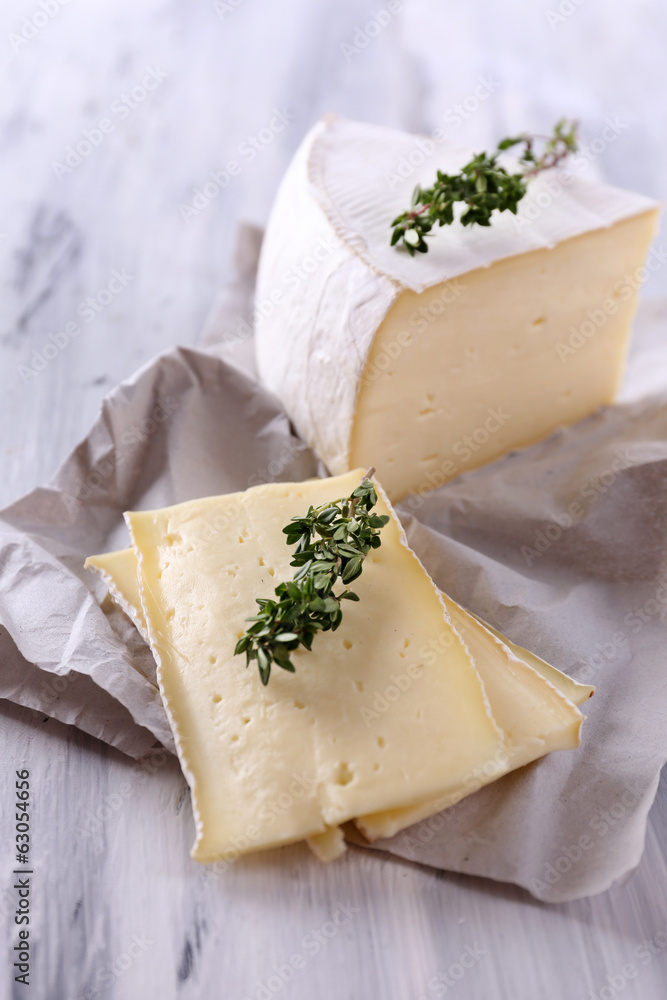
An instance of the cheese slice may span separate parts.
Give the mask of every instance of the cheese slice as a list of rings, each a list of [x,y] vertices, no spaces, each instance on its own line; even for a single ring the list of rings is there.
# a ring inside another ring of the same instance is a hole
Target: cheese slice
[[[343,831],[339,826],[327,828],[323,833],[317,834],[307,838],[307,844],[318,859],[324,863],[328,863],[339,858],[346,850],[345,838]]]
[[[113,600],[129,617],[146,643],[150,642],[143,612],[139,590],[137,558],[133,550],[131,548],[87,557],[84,568],[94,571],[105,583]]]
[[[459,611],[480,624],[486,630],[490,632],[518,658],[522,660],[540,674],[553,685],[567,698],[579,707],[583,704],[595,693],[595,686],[583,684],[574,680],[539,657],[534,653],[512,642],[500,632],[477,616],[472,614],[459,606]]]
[[[358,826],[370,840],[391,835],[403,827],[440,811],[481,786],[553,749],[569,748],[554,742],[569,732],[571,746],[577,746],[580,717],[555,698],[552,686],[575,705],[582,705],[593,693],[595,688],[576,682],[532,653],[510,642],[497,631],[462,608],[443,593],[442,598],[482,677],[494,719],[509,733],[507,750],[500,749],[494,759],[486,762],[464,784],[408,809],[391,811],[357,818]],[[112,595],[141,630],[146,628],[139,591],[137,558],[132,548],[91,557],[86,562],[86,567],[97,571],[106,582]],[[321,861],[332,861],[346,849],[340,827],[329,827],[322,833],[307,838],[308,845]],[[535,732],[521,715],[547,731],[546,739],[536,741]],[[541,686],[535,679],[535,671],[550,683]],[[539,694],[548,707],[546,713],[539,703]],[[549,705],[555,701],[556,712],[550,711]],[[366,709],[367,719],[373,710]],[[538,703],[534,697],[537,689]]]
[[[571,424],[614,399],[621,378],[639,285],[650,272],[641,270],[657,224],[657,203],[638,195],[550,170],[532,181],[516,216],[496,213],[490,228],[453,226],[435,229],[428,254],[413,257],[389,244],[391,219],[409,206],[414,184],[431,185],[438,168],[452,173],[470,158],[472,151],[449,142],[433,143],[430,155],[422,137],[329,115],[311,130],[293,160],[277,194],[262,247],[256,294],[256,353],[260,378],[282,401],[297,430],[336,475],[356,466],[375,466],[392,502],[435,487],[461,473],[543,438],[559,426]]]
[[[449,785],[435,798],[405,809],[389,810],[358,818],[355,823],[369,841],[393,836],[401,830],[455,804],[463,798],[507,773],[525,765],[552,751],[574,749],[579,745],[583,717],[576,704],[563,693],[563,688],[574,695],[583,703],[594,691],[587,686],[579,685],[540,660],[554,683],[528,662],[532,655],[519,656],[495,633],[486,627],[443,593],[443,600],[453,623],[471,652],[493,709],[494,717],[506,736],[507,744],[494,760],[490,760],[470,774],[463,783],[455,787]]]
[[[458,786],[474,771],[503,751],[507,741],[492,717],[485,691],[466,646],[452,626],[437,590],[411,549],[393,512],[381,494],[377,509],[392,518],[383,530],[382,547],[368,555],[362,577],[354,583],[361,601],[349,605],[339,630],[318,635],[312,652],[296,651],[294,676],[275,668],[267,688],[233,651],[260,594],[269,596],[277,583],[294,575],[282,526],[309,507],[350,493],[361,479],[362,469],[337,478],[294,484],[268,484],[237,494],[190,502],[160,511],[129,513],[126,517],[139,566],[140,596],[164,702],[170,718],[182,767],[191,786],[197,833],[192,857],[206,862],[237,853],[313,837],[366,812],[400,808],[428,800],[446,785]],[[380,724],[369,726],[367,715],[378,692],[391,700]]]
[[[96,572],[105,582],[112,598],[128,616],[146,642],[150,644],[141,602],[138,578],[138,562],[133,548],[121,550],[89,557],[84,564],[85,568]],[[340,857],[346,850],[345,841],[340,827],[330,827],[320,834],[307,838],[307,844],[320,861],[327,863]]]

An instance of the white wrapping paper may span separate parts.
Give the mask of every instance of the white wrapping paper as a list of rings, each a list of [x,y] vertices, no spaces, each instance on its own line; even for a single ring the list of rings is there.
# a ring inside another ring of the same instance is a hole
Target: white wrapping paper
[[[562,901],[600,892],[635,869],[642,852],[647,816],[667,753],[667,394],[606,410],[532,448],[519,452],[399,508],[413,546],[437,583],[463,605],[578,680],[597,685],[579,751],[556,753],[487,787],[448,810],[376,846],[427,865],[518,883],[543,900]],[[252,294],[260,235],[248,228],[240,234],[237,279],[213,307],[202,342],[206,350],[175,349],[152,362],[107,397],[98,421],[47,487],[36,490],[0,513],[0,696],[39,709],[138,758],[157,742],[174,749],[157,688],[152,657],[127,618],[106,599],[103,584],[82,569],[85,556],[128,544],[122,513],[245,488],[261,482],[298,480],[321,473],[314,455],[292,432],[279,404],[253,381]],[[653,307],[638,339],[642,352],[632,359],[625,397],[638,396],[647,357],[655,388],[655,358],[665,361],[660,308]]]

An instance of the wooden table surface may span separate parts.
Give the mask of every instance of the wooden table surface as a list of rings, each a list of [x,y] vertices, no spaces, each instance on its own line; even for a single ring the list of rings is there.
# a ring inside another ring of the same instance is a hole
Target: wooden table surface
[[[453,138],[484,145],[517,128],[548,128],[561,113],[579,116],[593,162],[610,180],[664,199],[667,186],[663,68],[667,8],[658,0],[518,0],[502,7],[486,0],[381,0],[376,4],[347,0],[200,0],[95,0],[5,0],[1,10],[0,185],[0,501],[9,502],[47,478],[92,422],[104,393],[163,348],[195,342],[213,297],[228,275],[237,220],[264,223],[279,178],[299,140],[315,119],[328,111],[423,131],[445,122]],[[243,860],[211,882],[189,857],[193,826],[186,788],[176,762],[157,756],[149,773],[108,747],[31,711],[0,701],[0,927],[0,997],[242,1000],[277,996],[289,1000],[414,1000],[447,996],[477,1000],[658,1000],[667,996],[667,785],[664,781],[650,816],[645,855],[633,880],[595,898],[554,906],[540,905],[516,887],[437,872],[355,847],[337,864],[321,867],[301,845]],[[32,798],[33,875],[30,987],[14,982],[13,780],[17,768],[29,768]],[[667,276],[659,270],[644,290],[647,298],[665,298]],[[111,302],[100,307],[97,297],[116,271],[124,277]],[[241,160],[241,172],[230,179],[224,170],[230,159]],[[198,195],[214,173],[218,190]],[[80,336],[61,336],[79,318]]]

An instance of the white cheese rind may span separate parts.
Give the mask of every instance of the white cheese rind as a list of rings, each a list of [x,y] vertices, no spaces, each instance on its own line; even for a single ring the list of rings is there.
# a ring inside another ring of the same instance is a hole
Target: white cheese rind
[[[336,475],[370,459],[393,502],[434,485],[571,423],[614,398],[623,366],[635,296],[634,290],[619,315],[605,315],[602,329],[564,366],[555,349],[588,319],[588,310],[600,310],[614,283],[641,266],[655,227],[656,204],[645,197],[552,172],[531,182],[516,217],[504,212],[488,228],[453,226],[436,229],[428,254],[412,257],[389,245],[391,219],[408,205],[416,182],[431,183],[437,166],[456,170],[472,152],[446,142],[406,179],[389,185],[385,178],[417,148],[418,136],[328,115],[307,134],[279,189],[266,232],[257,280],[256,353],[260,378],[281,400],[298,431]],[[531,262],[538,273],[537,258],[588,234],[599,234],[588,251],[584,246],[570,271],[561,267],[538,285],[527,318],[521,306],[522,295],[536,286],[532,272],[521,278],[522,269]],[[644,215],[648,219],[637,245],[597,283],[585,284],[585,261],[605,258],[606,233],[612,246],[624,241],[614,227]],[[465,435],[484,434],[489,412],[507,404],[508,398],[517,402],[511,424],[492,434],[487,448],[473,446],[472,461],[460,462],[452,450]],[[509,262],[510,297],[518,304],[493,306],[493,277],[485,273]],[[425,359],[419,357],[417,374],[401,379],[411,337],[428,341]],[[467,387],[470,379],[470,405],[447,400],[453,388]],[[465,351],[463,361],[448,357],[448,336]],[[434,310],[445,296],[449,329]],[[482,330],[496,347],[486,358]],[[468,289],[450,303],[447,296],[462,285]],[[427,304],[425,333],[417,309]],[[421,412],[436,416],[420,423]],[[445,441],[439,453],[432,441]],[[387,406],[394,414],[387,425]]]
[[[150,644],[146,623],[141,602],[138,575],[138,561],[133,548],[92,556],[86,560],[85,567],[97,573],[105,583],[113,600],[130,618],[146,643]],[[333,827],[306,839],[308,846],[319,860],[326,863],[336,859],[345,852],[345,843],[342,831],[339,827]]]
[[[480,623],[484,628],[490,632],[516,656],[543,676],[549,683],[553,685],[568,699],[574,704],[579,707],[591,698],[595,692],[595,686],[577,682],[530,651],[512,642],[500,632],[478,616],[465,612]]]
[[[517,215],[497,212],[490,227],[464,227],[455,225],[436,229],[427,254],[412,258],[390,246],[391,220],[409,207],[415,185],[432,186],[437,169],[454,174],[474,155],[474,150],[450,141],[440,143],[406,178],[396,175],[397,163],[413,154],[423,137],[377,125],[351,121],[331,114],[316,126],[307,138],[311,195],[320,204],[337,236],[371,269],[395,282],[400,288],[418,292],[497,261],[538,249],[545,249],[589,231],[606,228],[622,220],[656,208],[656,202],[644,196],[554,170],[539,175],[529,183],[527,194],[519,204]],[[510,170],[517,168],[516,160],[507,155],[500,160]]]
[[[261,379],[285,404],[292,420],[304,439],[322,456],[333,475],[349,471],[349,446],[359,380],[376,330],[400,290],[392,281],[370,269],[339,240],[313,194],[309,176],[311,148],[328,124],[326,118],[311,131],[297,152],[279,188],[263,241],[257,280],[255,345],[258,369]]]

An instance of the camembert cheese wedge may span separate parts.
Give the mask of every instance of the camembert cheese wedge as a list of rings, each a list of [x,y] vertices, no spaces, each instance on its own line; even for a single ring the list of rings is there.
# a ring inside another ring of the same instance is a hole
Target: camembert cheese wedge
[[[415,184],[431,185],[438,169],[454,174],[471,157],[471,150],[446,141],[432,144],[427,155],[422,137],[328,115],[307,134],[279,189],[264,239],[256,291],[256,352],[260,378],[282,401],[297,430],[335,474],[372,463],[392,502],[434,488],[464,472],[543,438],[559,426],[571,424],[614,399],[622,374],[638,289],[650,272],[642,267],[657,226],[657,204],[645,197],[551,170],[531,181],[516,216],[496,213],[490,228],[451,226],[435,229],[428,254],[412,256],[389,245],[392,219],[409,206]]]

